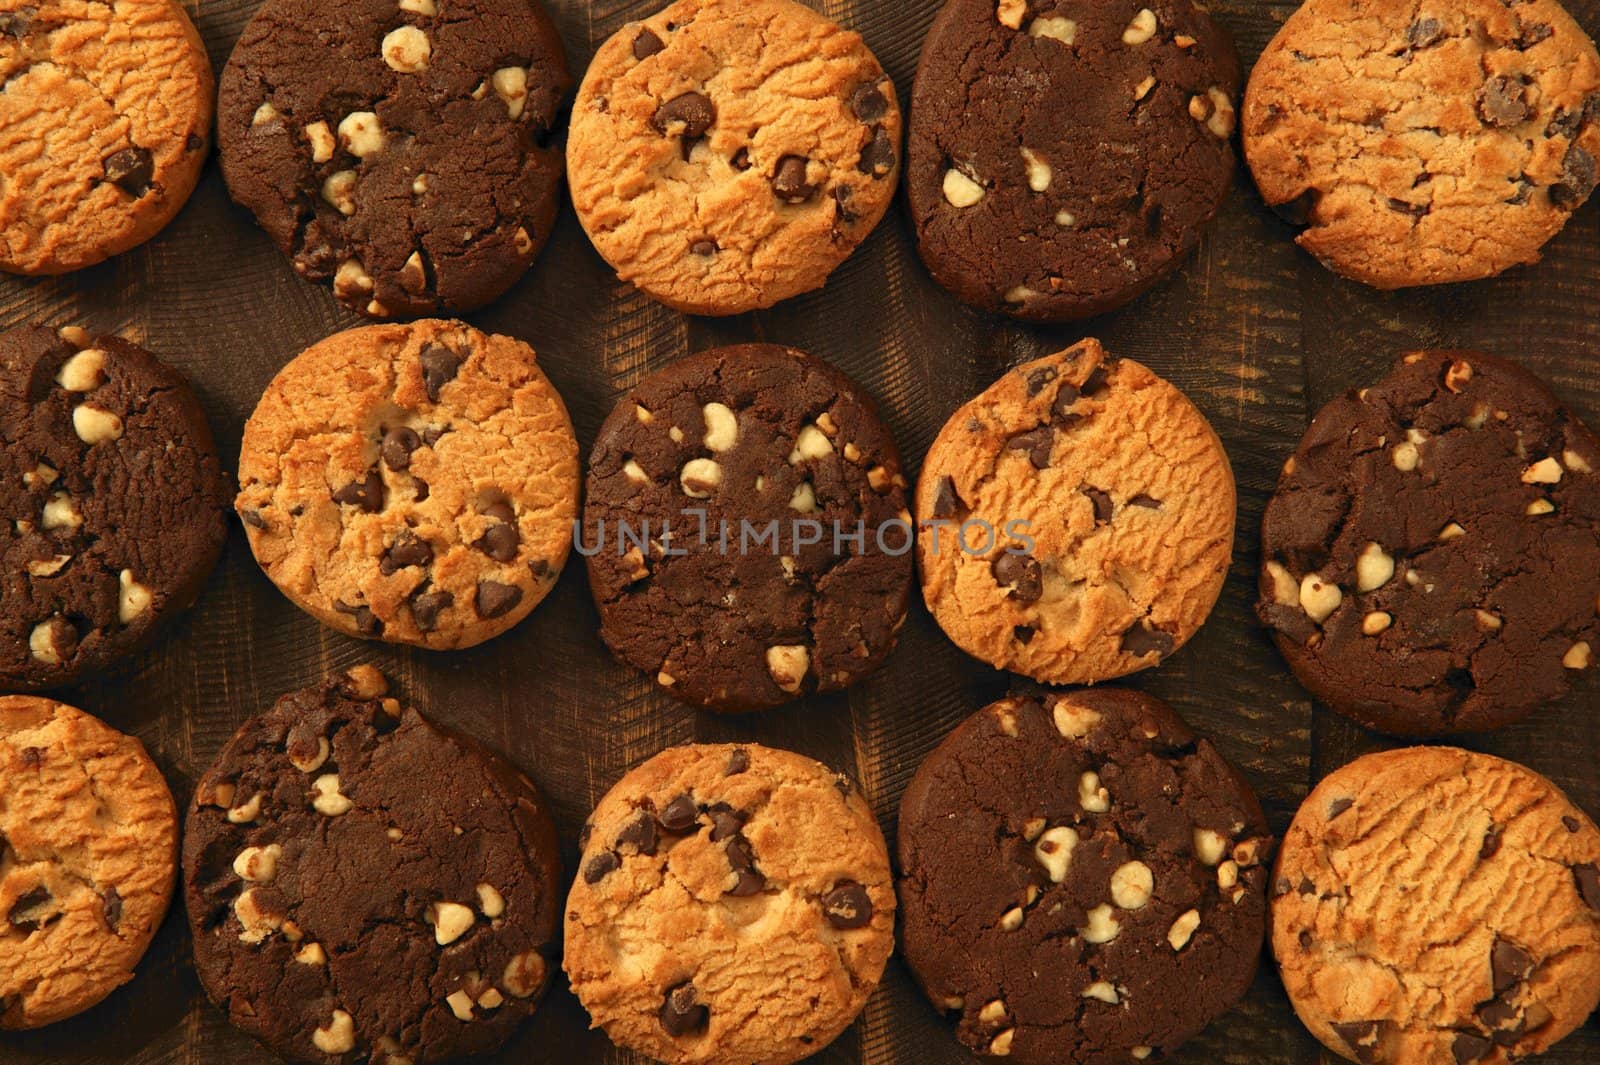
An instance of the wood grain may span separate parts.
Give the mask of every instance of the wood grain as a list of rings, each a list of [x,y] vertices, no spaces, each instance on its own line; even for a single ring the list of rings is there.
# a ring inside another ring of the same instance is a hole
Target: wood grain
[[[593,252],[568,208],[531,276],[473,323],[529,340],[565,397],[586,446],[618,394],[641,375],[708,345],[757,339],[792,344],[836,363],[877,396],[912,469],[950,411],[1012,364],[1090,334],[1177,382],[1211,418],[1232,456],[1240,490],[1239,537],[1224,597],[1200,637],[1135,686],[1163,695],[1249,773],[1279,831],[1314,781],[1359,753],[1389,744],[1316,706],[1291,678],[1251,614],[1259,518],[1281,465],[1318,405],[1377,376],[1400,349],[1441,345],[1483,348],[1525,360],[1592,424],[1600,425],[1600,203],[1581,211],[1538,264],[1489,283],[1383,295],[1336,279],[1293,247],[1291,230],[1263,208],[1242,168],[1215,231],[1173,280],[1126,310],[1074,328],[1028,328],[973,313],[945,297],[921,267],[898,209],[822,291],[765,312],[724,320],[686,319],[623,287]],[[1008,678],[962,657],[918,606],[887,669],[854,690],[745,720],[691,713],[605,653],[580,567],[569,567],[549,601],[511,634],[471,652],[437,655],[360,643],[321,629],[269,586],[237,533],[199,605],[165,642],[115,677],[62,695],[144,740],[182,799],[238,723],[284,691],[365,659],[381,665],[419,706],[497,746],[536,778],[558,814],[569,869],[575,864],[577,831],[593,803],[627,767],[671,742],[741,739],[797,749],[855,774],[892,839],[898,798],[922,757],[962,718],[1008,687]],[[196,385],[229,462],[258,395],[284,361],[330,332],[358,323],[321,288],[303,283],[244,213],[230,204],[213,161],[189,207],[158,239],[108,264],[61,279],[0,279],[0,327],[33,320],[124,333],[186,372]],[[197,988],[181,913],[173,912],[133,983],[86,1016],[41,1032],[0,1036],[0,1061],[20,1064],[270,1062],[275,1059],[231,1028]],[[1592,814],[1600,815],[1600,694],[1592,679],[1573,697],[1500,734],[1466,737],[1465,745],[1518,759],[1552,777]],[[831,1065],[941,1065],[969,1061],[896,960],[857,1027],[813,1060]],[[1268,962],[1246,1002],[1176,1056],[1181,1063],[1304,1065],[1329,1059],[1297,1023]],[[815,6],[864,34],[907,99],[919,49],[938,0],[817,0]],[[617,1064],[642,1060],[611,1048],[562,987],[498,1061]],[[548,0],[577,71],[610,32],[660,6],[655,0]],[[1277,0],[1219,0],[1211,5],[1250,63],[1296,5]],[[188,0],[218,68],[257,4],[254,0]],[[1600,1025],[1593,1021],[1543,1060],[1564,1065],[1600,1062]],[[1591,35],[1600,32],[1600,0],[1568,4]]]

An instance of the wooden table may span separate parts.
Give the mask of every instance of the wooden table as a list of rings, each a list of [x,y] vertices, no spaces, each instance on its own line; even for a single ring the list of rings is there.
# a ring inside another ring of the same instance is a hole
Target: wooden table
[[[1372,382],[1401,349],[1431,345],[1477,348],[1522,359],[1595,427],[1600,423],[1600,203],[1590,203],[1549,246],[1543,263],[1483,284],[1383,294],[1335,278],[1291,244],[1292,230],[1264,209],[1242,165],[1217,227],[1176,278],[1122,312],[1074,327],[1028,328],[966,310],[937,288],[920,265],[898,208],[821,292],[730,321],[686,318],[617,282],[588,244],[569,207],[533,272],[473,324],[529,340],[567,401],[586,449],[618,393],[644,374],[706,346],[753,340],[781,341],[833,361],[878,396],[912,469],[950,412],[1011,364],[1091,335],[1173,380],[1206,412],[1230,451],[1240,488],[1239,536],[1226,589],[1209,625],[1184,650],[1131,683],[1164,697],[1250,776],[1280,833],[1314,780],[1359,754],[1388,744],[1316,705],[1294,681],[1252,613],[1260,513],[1310,414],[1342,390]],[[922,757],[959,721],[1008,687],[1007,677],[970,661],[947,641],[918,603],[889,666],[853,691],[738,720],[686,710],[604,651],[581,565],[570,565],[550,599],[512,633],[471,651],[440,655],[359,642],[323,629],[282,597],[257,569],[237,528],[200,603],[164,642],[115,679],[62,692],[63,698],[142,738],[182,801],[235,727],[284,692],[365,660],[377,662],[416,705],[501,749],[537,780],[557,812],[570,871],[582,818],[625,769],[670,743],[743,740],[796,749],[851,773],[862,783],[892,841],[898,798]],[[231,468],[245,420],[270,377],[296,352],[355,321],[322,287],[306,284],[227,196],[214,160],[187,209],[158,239],[105,265],[57,280],[0,279],[0,325],[31,321],[119,332],[184,370],[198,388]],[[22,1065],[191,1062],[248,1065],[274,1061],[206,1002],[193,972],[181,906],[175,906],[133,983],[91,1013],[40,1032],[0,1036],[0,1061]],[[1460,740],[1547,773],[1592,815],[1600,816],[1600,689],[1591,675],[1574,695],[1505,731]],[[813,1060],[838,1065],[970,1061],[896,960],[858,1025]],[[1331,1060],[1296,1021],[1269,962],[1245,1003],[1184,1048],[1177,1062],[1285,1065]],[[939,0],[824,0],[825,12],[864,34],[907,100],[918,51]],[[562,985],[498,1060],[575,1065],[643,1060],[610,1047]],[[550,0],[577,72],[610,32],[660,6],[654,0]],[[1218,0],[1213,9],[1251,62],[1296,5],[1268,0]],[[219,70],[256,3],[251,0],[187,0]],[[1600,1023],[1593,1020],[1543,1060],[1571,1065],[1600,1062]],[[1590,35],[1600,35],[1600,0],[1568,2]]]

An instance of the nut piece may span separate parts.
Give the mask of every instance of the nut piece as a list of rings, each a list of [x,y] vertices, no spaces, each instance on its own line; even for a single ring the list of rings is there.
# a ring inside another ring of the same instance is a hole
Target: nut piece
[[[1028,28],[1028,36],[1035,38],[1049,38],[1068,46],[1074,45],[1077,27],[1073,20],[1057,16],[1035,18]]]
[[[1012,29],[1020,29],[1027,12],[1026,0],[998,0],[996,16],[999,23]]]
[[[1113,908],[1108,904],[1101,904],[1087,912],[1087,925],[1083,931],[1083,939],[1090,944],[1102,944],[1115,940],[1120,933],[1120,924],[1114,915]]]
[[[1080,997],[1095,999],[1108,1004],[1117,1005],[1120,1000],[1116,988],[1109,982],[1102,980],[1090,984],[1082,991]]]
[[[796,437],[796,443],[788,458],[790,465],[797,465],[806,460],[819,460],[833,454],[833,446],[827,435],[813,424],[807,424],[801,428]]]
[[[1182,914],[1175,920],[1168,933],[1168,942],[1174,951],[1181,951],[1191,939],[1194,932],[1200,924],[1200,916],[1197,910],[1191,909]]]
[[[355,1044],[353,1020],[350,1014],[340,1009],[334,1009],[329,1026],[317,1028],[313,1036],[313,1042],[318,1050],[330,1055],[337,1055],[347,1053],[354,1049]]]
[[[427,68],[431,53],[431,45],[427,35],[415,27],[403,25],[391,31],[382,39],[381,50],[385,63],[393,70],[403,73],[417,73]]]
[[[691,459],[684,466],[680,474],[680,483],[686,495],[692,498],[708,498],[721,486],[723,473],[719,464],[712,460],[704,458]]]
[[[985,194],[985,187],[958,169],[953,168],[946,171],[942,188],[944,197],[952,206],[962,209],[972,207],[983,199]]]
[[[89,392],[105,380],[105,352],[98,349],[88,349],[79,352],[72,356],[63,364],[56,377],[57,383],[67,391],[79,393]]]
[[[1078,792],[1080,804],[1084,810],[1093,813],[1104,813],[1110,809],[1110,798],[1107,789],[1102,787],[1097,772],[1087,771],[1081,775]]]
[[[1068,826],[1058,826],[1043,833],[1034,847],[1034,856],[1048,873],[1053,883],[1059,883],[1064,880],[1074,850],[1080,838],[1076,830]]]
[[[282,854],[282,847],[276,843],[263,847],[248,847],[235,858],[232,867],[235,874],[245,881],[264,883],[270,882],[275,878],[278,861]]]
[[[1134,910],[1147,905],[1153,894],[1153,873],[1147,865],[1139,861],[1131,861],[1120,866],[1111,876],[1110,889],[1113,903],[1121,909]]]
[[[1196,828],[1193,833],[1194,847],[1197,859],[1206,866],[1215,866],[1222,860],[1231,843],[1227,837],[1213,830],[1204,828]]]
[[[442,901],[430,905],[425,915],[426,921],[434,927],[435,938],[438,945],[444,946],[454,942],[472,928],[476,920],[476,914],[468,907],[454,902]]]
[[[544,984],[547,966],[543,957],[536,951],[528,951],[512,958],[503,973],[501,985],[506,992],[517,998],[528,998],[540,989]]]
[[[1086,736],[1101,719],[1101,715],[1095,711],[1072,702],[1070,697],[1059,697],[1056,702],[1052,712],[1055,725],[1061,735],[1065,738],[1080,739]]]
[[[736,443],[738,432],[737,417],[730,408],[719,402],[705,404],[702,411],[707,428],[704,438],[704,447],[714,452],[724,452],[730,450]]]
[[[1319,624],[1327,619],[1338,607],[1342,601],[1342,593],[1337,585],[1325,581],[1317,574],[1307,574],[1301,581],[1299,598],[1302,609],[1315,621]]]
[[[1592,653],[1590,645],[1585,641],[1579,641],[1572,644],[1562,659],[1563,666],[1569,669],[1579,670],[1588,668],[1592,663]]]
[[[341,170],[330,175],[324,181],[321,187],[321,196],[324,201],[347,217],[353,215],[355,211],[353,195],[357,181],[357,173],[352,170]]]
[[[1022,147],[1021,153],[1029,186],[1033,192],[1040,193],[1047,191],[1051,184],[1053,173],[1051,166],[1044,158],[1027,147]]]
[[[1157,18],[1153,11],[1148,8],[1144,8],[1137,13],[1122,34],[1122,42],[1133,47],[1147,42],[1153,38],[1158,28]]]
[[[119,622],[124,625],[129,624],[149,609],[153,599],[150,589],[136,582],[131,571],[124,568],[119,575],[119,593],[118,616]]]
[[[479,907],[484,916],[492,920],[504,915],[506,908],[506,903],[504,897],[498,890],[488,883],[479,883],[476,887],[476,893],[479,900]]]
[[[506,105],[511,119],[518,119],[524,111],[527,93],[527,71],[519,67],[507,67],[495,71],[490,81],[496,94]]]
[[[361,158],[380,153],[385,146],[385,135],[378,117],[374,112],[364,111],[350,113],[338,125],[338,140],[351,155]]]
[[[1369,613],[1363,618],[1362,631],[1364,635],[1377,636],[1391,627],[1393,620],[1392,615],[1383,611],[1374,611]]]
[[[1554,457],[1546,457],[1526,468],[1521,475],[1521,481],[1525,484],[1554,484],[1560,482],[1563,472],[1561,466]]]
[[[317,795],[312,804],[316,811],[327,816],[341,816],[353,808],[353,801],[340,793],[340,780],[338,774],[324,774],[314,780],[312,786]]]
[[[72,416],[75,433],[83,442],[90,445],[117,440],[123,435],[124,427],[122,419],[114,413],[86,404],[75,407]]]
[[[318,121],[305,127],[306,136],[312,151],[312,159],[316,164],[331,161],[337,146],[337,142],[330,127],[326,121]]]
[[[1369,542],[1356,561],[1357,591],[1364,593],[1374,591],[1382,587],[1392,579],[1395,571],[1395,563],[1393,558],[1385,553],[1381,546],[1375,542]]]
[[[772,679],[782,691],[791,694],[799,693],[810,666],[810,653],[807,647],[799,645],[781,645],[769,647],[766,652],[766,664]]]
[[[1283,565],[1275,561],[1270,561],[1265,565],[1273,587],[1273,601],[1279,605],[1292,606],[1299,604],[1299,587],[1290,573]]]

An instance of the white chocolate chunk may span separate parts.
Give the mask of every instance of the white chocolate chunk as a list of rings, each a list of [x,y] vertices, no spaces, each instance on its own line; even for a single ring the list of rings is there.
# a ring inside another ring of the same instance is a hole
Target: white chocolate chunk
[[[1003,1057],[1010,1055],[1015,1035],[1015,1029],[1009,1027],[996,1035],[989,1045],[988,1054],[992,1056]]]
[[[1302,609],[1315,621],[1319,624],[1327,619],[1338,607],[1342,601],[1342,594],[1337,585],[1326,581],[1316,574],[1307,574],[1301,581],[1299,598]]]
[[[31,576],[44,578],[55,576],[71,561],[72,555],[53,555],[50,559],[32,560],[26,563],[26,571]]]
[[[1029,188],[1036,193],[1042,193],[1048,190],[1052,182],[1053,168],[1041,155],[1024,146],[1021,151]]]
[[[282,918],[264,911],[257,902],[254,889],[247,889],[235,898],[233,905],[234,914],[241,927],[240,941],[249,944],[258,944],[283,926]]]
[[[520,117],[525,107],[527,92],[527,71],[519,67],[507,67],[495,71],[491,78],[491,84],[496,94],[507,106],[509,117],[514,120]]]
[[[1174,951],[1180,951],[1188,944],[1200,923],[1200,916],[1197,910],[1191,909],[1182,914],[1175,920],[1168,933],[1168,942]]]
[[[374,288],[374,282],[359,259],[345,260],[337,269],[333,281],[333,293],[341,298],[353,298],[359,295],[372,292]]]
[[[427,922],[433,926],[437,945],[443,946],[453,943],[464,935],[472,928],[476,920],[476,914],[468,907],[454,902],[442,901],[430,905],[425,915]]]
[[[1111,942],[1120,934],[1121,926],[1115,916],[1112,906],[1108,904],[1101,904],[1087,912],[1087,924],[1083,931],[1083,939],[1090,944],[1100,944]]]
[[[1592,466],[1584,457],[1574,450],[1568,449],[1563,452],[1562,461],[1567,470],[1575,473],[1586,474],[1593,472]]]
[[[720,487],[723,477],[722,467],[713,460],[702,458],[695,458],[686,463],[680,472],[680,484],[685,494],[692,498],[708,498]]]
[[[403,25],[391,31],[382,39],[381,52],[385,62],[391,69],[403,73],[416,73],[426,69],[431,55],[431,44],[426,34],[418,28],[408,25]]]
[[[1227,837],[1213,830],[1205,828],[1195,828],[1193,835],[1194,847],[1197,859],[1206,866],[1215,866],[1222,860],[1229,848],[1230,842]]]
[[[651,483],[650,477],[635,460],[630,458],[623,464],[622,471],[627,479],[637,484],[646,485]]]
[[[1526,468],[1521,475],[1521,481],[1525,484],[1555,484],[1560,482],[1563,472],[1560,464],[1554,457],[1546,457]]]
[[[474,1003],[470,994],[463,989],[458,989],[447,996],[445,1000],[458,1020],[465,1022],[469,1022],[474,1019],[473,1008]]]
[[[834,448],[827,435],[813,424],[807,424],[802,427],[797,435],[795,445],[788,458],[790,465],[797,465],[804,461],[823,459],[833,454]]]
[[[1030,24],[1027,32],[1030,37],[1052,39],[1068,46],[1074,45],[1077,29],[1077,25],[1073,20],[1057,16],[1035,18]]]
[[[265,125],[280,119],[282,114],[269,102],[263,102],[253,114],[251,124],[253,128]]]
[[[1109,982],[1102,980],[1090,984],[1082,991],[1080,997],[1094,999],[1108,1004],[1117,1005],[1120,1000],[1116,988]]]
[[[330,1055],[336,1055],[348,1053],[355,1048],[354,1024],[351,1015],[343,1010],[334,1009],[328,1026],[318,1028],[313,1035],[313,1042],[318,1050]]]
[[[992,1025],[1002,1022],[1006,1015],[1006,1006],[1002,999],[994,999],[984,1005],[979,1011],[978,1019],[981,1024]]]
[[[1025,0],[998,0],[996,11],[996,17],[1000,24],[1012,29],[1020,29],[1023,20],[1027,13],[1027,5]]]
[[[974,206],[984,198],[985,190],[983,186],[960,170],[953,168],[946,171],[943,181],[942,190],[947,202],[960,210]]]
[[[1107,789],[1102,786],[1097,773],[1093,771],[1086,771],[1080,778],[1078,793],[1080,804],[1084,810],[1094,813],[1104,813],[1110,810],[1110,797]]]
[[[331,753],[331,747],[327,738],[319,735],[315,754],[307,758],[298,758],[291,752],[289,758],[292,765],[301,772],[310,773],[321,767],[327,760]]]
[[[399,10],[429,17],[436,16],[438,12],[436,0],[399,0]]]
[[[340,780],[338,774],[325,774],[313,780],[312,787],[317,796],[312,803],[313,808],[326,816],[340,816],[350,811],[353,807],[354,803],[340,792]]]
[[[768,670],[774,682],[782,691],[792,694],[799,692],[810,666],[810,653],[807,647],[800,645],[781,645],[767,648],[765,657]]]
[[[1391,461],[1395,467],[1403,472],[1410,472],[1417,468],[1420,456],[1416,444],[1410,441],[1405,441],[1395,446],[1391,452]]]
[[[706,448],[714,452],[724,452],[733,448],[737,440],[738,430],[737,417],[729,407],[719,402],[705,404],[702,411],[707,426],[703,442]]]
[[[316,163],[323,163],[332,160],[337,145],[337,141],[327,121],[317,121],[306,126],[305,131],[308,142],[312,150],[312,160]]]
[[[296,962],[310,966],[319,966],[327,964],[327,957],[325,949],[318,943],[312,942],[302,946],[295,951],[294,958]]]
[[[1524,513],[1528,516],[1540,516],[1552,513],[1557,509],[1549,500],[1542,498],[1534,500],[1527,505]]]
[[[135,580],[131,570],[123,569],[119,575],[119,597],[118,616],[120,624],[127,625],[149,609],[153,599],[152,591]]]
[[[1053,883],[1061,883],[1064,879],[1074,851],[1080,839],[1078,832],[1069,826],[1058,826],[1042,833],[1034,849],[1035,858],[1046,870]]]
[[[500,984],[506,992],[517,998],[528,998],[544,985],[547,967],[544,957],[536,951],[527,951],[512,958],[504,971]]]
[[[1140,45],[1149,41],[1154,37],[1158,28],[1157,18],[1153,11],[1148,8],[1143,8],[1137,13],[1122,34],[1122,43],[1132,46]]]
[[[1561,660],[1565,668],[1576,670],[1587,669],[1592,663],[1593,657],[1590,645],[1585,641],[1580,641],[1573,643]]]
[[[1364,635],[1373,636],[1379,635],[1391,627],[1393,620],[1392,614],[1382,611],[1371,611],[1363,618],[1362,631]]]
[[[789,507],[799,513],[804,514],[814,513],[819,509],[814,489],[810,482],[802,482],[792,493]]]
[[[349,114],[338,124],[338,140],[350,154],[361,159],[382,152],[386,142],[384,131],[377,115],[369,110]]]
[[[1395,571],[1395,561],[1375,542],[1369,542],[1358,557],[1356,562],[1357,590],[1363,593],[1374,591],[1382,587],[1392,579]]]
[[[1111,876],[1110,889],[1113,903],[1119,908],[1129,910],[1139,909],[1148,904],[1153,894],[1154,880],[1152,871],[1144,862],[1132,861],[1121,865]]]
[[[1055,726],[1064,738],[1073,739],[1082,739],[1101,721],[1101,714],[1071,701],[1070,697],[1057,698],[1052,714]]]
[[[479,908],[485,917],[492,920],[503,916],[506,910],[506,902],[502,894],[493,886],[485,882],[476,885],[476,893],[479,900]]]
[[[106,379],[105,368],[106,353],[98,349],[87,349],[78,352],[65,361],[56,376],[56,381],[65,390],[77,393],[86,393],[99,386]]]
[[[1273,601],[1279,605],[1291,606],[1299,604],[1299,586],[1287,569],[1281,564],[1275,561],[1269,561],[1265,567],[1272,582],[1273,594]]]
[[[124,427],[122,419],[114,413],[88,404],[82,404],[73,409],[72,419],[76,435],[85,443],[90,445],[117,440],[123,435]]]
[[[242,879],[250,882],[267,883],[275,879],[278,862],[282,855],[282,847],[276,843],[263,847],[252,846],[245,849],[235,858],[232,866],[234,873]]]
[[[355,211],[353,195],[357,182],[357,173],[352,170],[342,170],[329,175],[323,182],[321,188],[321,196],[324,201],[338,210],[345,216],[352,216]]]
[[[56,638],[56,620],[38,623],[31,631],[29,638],[30,653],[33,659],[50,666],[59,666],[62,661]]]
[[[253,823],[259,817],[262,806],[263,794],[258,792],[243,804],[230,808],[226,815],[229,822],[235,824]]]

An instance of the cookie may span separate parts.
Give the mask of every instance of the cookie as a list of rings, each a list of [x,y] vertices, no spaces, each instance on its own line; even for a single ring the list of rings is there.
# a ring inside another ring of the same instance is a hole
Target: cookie
[[[1560,697],[1600,651],[1600,441],[1529,372],[1509,361],[1475,352],[1432,351],[1407,354],[1381,382],[1333,401],[1319,413],[1285,468],[1263,518],[1259,613],[1297,677],[1318,698],[1362,725],[1392,733],[1418,735],[1496,728]]]
[[[1215,215],[1231,183],[1239,62],[1230,39],[1206,15],[1184,0],[948,0],[932,24],[917,71],[907,152],[908,196],[920,254],[936,280],[962,301],[987,310],[1044,322],[1078,319],[1113,310],[1151,288],[1189,256]]]
[[[49,0],[29,0],[0,7],[0,271],[32,275],[59,274],[92,266],[149,240],[176,216],[197,184],[207,154],[213,111],[213,76],[203,42],[181,6],[171,0],[117,0],[116,4]]]
[[[1332,773],[1306,798],[1285,838],[1274,875],[1271,940],[1285,987],[1300,1019],[1332,1052],[1355,1062],[1415,1065],[1507,1064],[1543,1052],[1585,1021],[1600,1000],[1600,829],[1551,782],[1519,764],[1454,748],[1414,748],[1367,755]]]
[[[358,0],[331,6],[316,0],[268,0],[246,27],[221,77],[218,125],[222,167],[232,198],[247,209],[305,278],[331,284],[340,302],[372,319],[475,310],[495,299],[521,278],[550,235],[558,203],[564,161],[552,141],[570,81],[559,35],[541,6],[529,0]]]
[[[1290,16],[1253,69],[1242,112],[1244,152],[1265,201],[1305,227],[1296,242],[1338,274],[1384,289],[1481,279],[1538,259],[1541,247],[1559,232],[1595,188],[1600,147],[1600,58],[1588,36],[1555,0],[1422,0],[1309,0]]]
[[[566,905],[564,965],[574,991],[594,1021],[617,1045],[672,1065],[787,1065],[820,1051],[853,1021],[876,986],[893,947],[895,897],[884,840],[865,800],[846,777],[798,754],[752,745],[692,745],[668,749],[627,773],[601,801],[585,827],[581,868]]]
[[[172,894],[177,852],[177,815],[168,786],[140,743],[72,707],[39,697],[0,696],[0,901],[6,924],[0,938],[0,1029],[30,1029],[53,1023],[87,1010],[129,980],[167,910]]]
[[[641,22],[629,23],[600,47],[584,78],[574,106],[566,157],[577,215],[597,250],[623,279],[676,310],[702,315],[731,315],[765,307],[819,287],[877,225],[893,196],[899,173],[901,122],[894,86],[861,38],[792,0],[679,0]]]
[[[965,721],[923,762],[905,793],[898,828],[904,955],[934,1006],[957,1017],[957,1036],[973,1053],[1028,1065],[1096,1065],[1165,1056],[1240,1000],[1252,981],[1265,931],[1270,838],[1260,805],[1241,775],[1158,699],[1126,689],[1003,698]]]
[[[149,645],[170,619],[195,601],[224,544],[227,486],[201,406],[181,376],[138,347],[113,335],[90,338],[82,329],[22,326],[0,335],[0,543],[0,689],[31,690],[60,687],[97,672]]]
[[[437,649],[470,647],[500,634],[527,616],[552,588],[569,553],[578,492],[577,445],[565,406],[526,344],[451,321],[425,320],[407,325],[372,325],[333,335],[292,360],[274,379],[244,429],[236,507],[257,561],[285,595],[325,625],[354,636]]]
[[[797,351],[773,345],[745,345],[704,351],[645,378],[624,396],[602,427],[590,458],[582,536],[604,641],[619,659],[647,673],[678,699],[717,711],[738,712],[772,707],[806,693],[841,690],[875,670],[892,651],[907,610],[912,573],[911,534],[899,457],[871,399],[834,368]]]
[[[1189,640],[1206,619],[1221,589],[1232,554],[1236,489],[1226,454],[1206,419],[1175,387],[1132,360],[1113,358],[1093,339],[1071,348],[1018,366],[951,416],[926,456],[917,490],[918,554],[924,599],[939,625],[961,649],[991,665],[1053,684],[1095,683],[1154,666]]]
[[[184,886],[198,975],[208,994],[234,1024],[287,1060],[315,1065],[413,1062],[418,1065],[493,1051],[536,1009],[548,981],[558,916],[559,849],[553,825],[534,785],[501,757],[389,698],[383,675],[365,666],[280,699],[271,710],[246,722],[198,783],[185,828]]]

